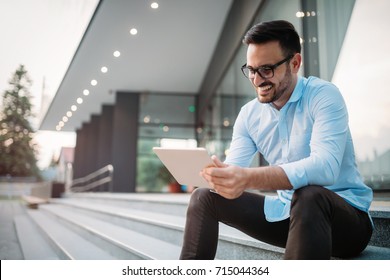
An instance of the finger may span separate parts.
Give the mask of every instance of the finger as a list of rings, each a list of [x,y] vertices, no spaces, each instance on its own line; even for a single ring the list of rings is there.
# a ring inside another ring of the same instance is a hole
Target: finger
[[[221,168],[215,167],[214,168],[210,167],[212,168],[207,168],[203,170],[204,174],[215,179],[216,178],[227,178],[230,176],[230,172],[225,168]]]
[[[211,158],[213,162],[216,167],[227,167],[228,165],[220,161],[218,157],[215,155],[214,154]]]
[[[207,172],[202,171],[198,174],[205,179],[208,184],[209,184],[210,188],[214,188],[214,183],[212,181],[212,177],[207,174],[205,173]]]

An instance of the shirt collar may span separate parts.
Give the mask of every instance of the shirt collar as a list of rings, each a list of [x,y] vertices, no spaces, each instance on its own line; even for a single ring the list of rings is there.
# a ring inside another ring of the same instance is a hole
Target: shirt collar
[[[297,83],[292,94],[289,99],[287,103],[291,103],[296,102],[301,98],[303,94],[304,84],[304,78],[300,76],[299,76],[297,80]]]
[[[304,88],[304,78],[300,76],[298,76],[297,83],[289,99],[286,104],[282,107],[282,109],[285,108],[288,103],[292,103],[296,102],[300,100],[303,94]],[[269,103],[265,104],[267,105],[274,109],[278,111],[274,106],[273,103]]]

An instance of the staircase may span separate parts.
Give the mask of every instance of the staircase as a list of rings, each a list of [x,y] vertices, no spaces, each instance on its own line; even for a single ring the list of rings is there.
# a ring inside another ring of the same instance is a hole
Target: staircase
[[[51,199],[50,203],[39,205],[38,209],[26,209],[26,215],[19,215],[14,218],[14,222],[22,251],[25,259],[78,259],[82,260],[93,259],[101,260],[118,259],[155,259],[160,260],[178,259],[180,254],[186,210],[190,195],[186,194],[128,194],[106,193],[74,193],[58,199]],[[282,258],[284,250],[258,241],[228,226],[221,224],[218,248],[216,259],[265,259],[269,260]],[[378,203],[373,205],[372,215],[377,228],[369,246],[357,259],[390,259],[390,208],[387,201],[385,205]]]

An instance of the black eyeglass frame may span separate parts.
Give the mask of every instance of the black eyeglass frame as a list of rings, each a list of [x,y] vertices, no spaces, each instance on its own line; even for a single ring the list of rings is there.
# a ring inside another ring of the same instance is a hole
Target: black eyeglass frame
[[[294,56],[295,55],[291,54],[284,59],[280,61],[275,64],[271,65],[265,65],[254,69],[252,68],[248,68],[246,62],[241,68],[241,70],[243,74],[246,78],[251,79],[249,76],[250,76],[250,73],[252,73],[254,77],[257,72],[263,79],[269,79],[273,77],[274,77],[274,70],[279,66],[293,58]],[[261,73],[261,70],[270,71],[272,72],[272,75],[270,75],[266,76]],[[246,69],[248,69],[249,70],[248,75],[246,75],[245,70]]]

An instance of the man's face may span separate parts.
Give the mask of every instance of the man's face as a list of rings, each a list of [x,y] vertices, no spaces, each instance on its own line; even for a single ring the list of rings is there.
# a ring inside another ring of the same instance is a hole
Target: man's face
[[[273,78],[262,78],[257,72],[250,80],[257,93],[258,100],[262,103],[272,103],[278,110],[286,104],[291,95],[297,80],[297,73],[299,69],[300,59],[300,54],[295,54],[293,58],[275,68]],[[285,59],[286,58],[281,49],[279,43],[275,41],[262,44],[249,44],[247,51],[247,67],[250,68],[255,69],[259,67],[273,65]]]

